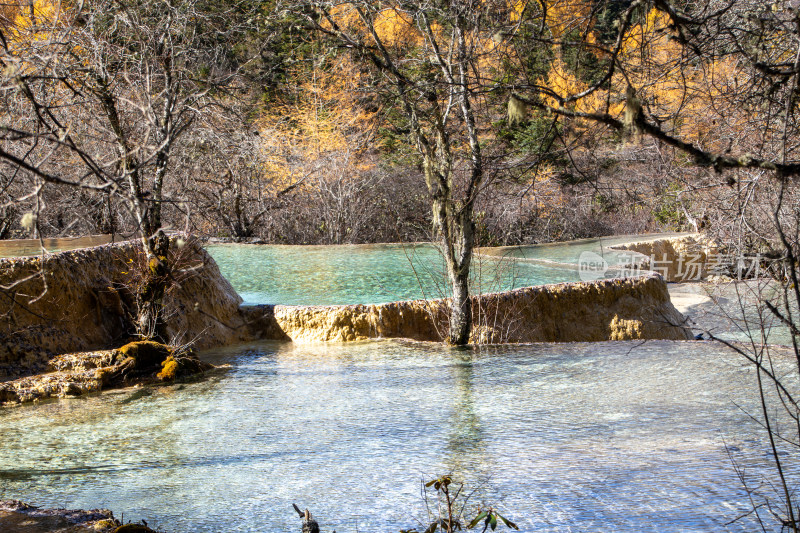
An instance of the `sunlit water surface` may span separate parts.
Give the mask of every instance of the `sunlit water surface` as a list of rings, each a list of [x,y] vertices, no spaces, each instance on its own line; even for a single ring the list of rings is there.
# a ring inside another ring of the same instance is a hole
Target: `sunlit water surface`
[[[392,244],[317,246],[302,246],[218,244],[206,247],[224,274],[248,304],[330,305],[335,304],[375,303],[422,298],[436,298],[449,295],[443,258],[438,248],[430,244]],[[473,260],[472,273],[474,290],[486,293],[538,285],[582,280],[578,267],[582,254],[590,252],[604,259],[609,266],[632,262],[632,254],[612,251],[611,246],[635,240],[650,240],[681,234],[655,234],[644,236],[611,237],[542,245],[483,249]],[[621,273],[613,271],[597,273],[597,277],[618,277]]]
[[[292,501],[311,509],[329,532],[387,532],[415,526],[424,512],[418,482],[450,471],[477,490],[472,501],[496,505],[528,531],[750,531],[755,525],[751,518],[724,525],[747,510],[746,497],[726,452],[726,443],[751,475],[771,472],[764,434],[745,414],[756,410],[752,372],[740,360],[707,343],[650,342],[513,346],[460,351],[433,344],[382,341],[356,344],[306,346],[264,343],[207,352],[207,360],[231,365],[205,382],[157,388],[144,397],[131,390],[0,411],[0,498],[17,498],[48,506],[107,507],[129,519],[142,518],[171,532],[298,531]]]
[[[223,272],[247,303],[318,305],[376,303],[423,298],[436,298],[448,295],[443,259],[438,249],[431,244],[378,244],[373,245],[309,246],[251,245],[215,245],[206,247]],[[578,271],[567,266],[563,268],[521,261],[509,261],[491,257],[476,257],[472,267],[473,283],[477,291],[493,292],[527,286],[580,280]]]

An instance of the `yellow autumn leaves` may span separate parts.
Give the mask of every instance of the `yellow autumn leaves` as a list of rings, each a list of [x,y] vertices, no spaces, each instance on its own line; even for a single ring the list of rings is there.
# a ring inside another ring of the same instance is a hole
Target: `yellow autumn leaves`
[[[290,187],[314,174],[325,172],[324,162],[334,159],[340,164],[346,159],[347,172],[355,178],[361,173],[370,169],[372,164],[363,157],[370,147],[375,125],[375,112],[366,110],[359,100],[365,95],[360,91],[363,76],[353,63],[342,57],[335,60],[335,64],[324,70],[315,65],[311,72],[296,73],[295,77],[300,81],[294,101],[278,105],[269,105],[263,111],[258,123],[261,134],[264,165],[264,171],[278,188]]]
[[[596,91],[572,104],[574,110],[586,113],[607,113],[620,118],[625,106],[625,96],[628,86],[632,87],[649,115],[688,141],[699,143],[710,142],[708,133],[721,119],[727,122],[726,127],[736,131],[745,117],[730,110],[723,110],[716,104],[729,90],[730,86],[741,74],[736,63],[730,57],[702,61],[696,58],[688,60],[681,45],[677,42],[667,15],[653,8],[640,23],[632,25],[623,40],[617,63],[617,71],[607,87]],[[557,55],[543,84],[559,96],[566,97],[586,91],[590,86],[566,67],[562,58]],[[551,97],[547,103],[556,106],[558,101]],[[607,59],[604,54],[597,52],[598,60]]]

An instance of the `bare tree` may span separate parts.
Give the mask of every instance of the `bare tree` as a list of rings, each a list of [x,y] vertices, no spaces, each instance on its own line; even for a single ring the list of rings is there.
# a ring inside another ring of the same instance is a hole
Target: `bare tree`
[[[373,69],[375,82],[372,91],[383,96],[401,118],[393,126],[407,133],[415,149],[430,197],[435,232],[442,243],[452,295],[448,341],[455,345],[468,343],[472,322],[469,292],[469,275],[475,241],[474,205],[487,176],[486,161],[480,137],[481,122],[479,115],[487,104],[484,93],[487,89],[486,58],[496,53],[496,39],[503,40],[500,31],[511,23],[511,6],[505,2],[454,1],[450,2],[298,2],[290,6],[304,16],[311,28],[352,52],[354,60]]]
[[[166,196],[175,146],[203,115],[219,112],[218,103],[233,90],[237,69],[228,56],[229,41],[235,39],[246,3],[217,4],[195,0],[184,2],[133,0],[54,5],[44,12],[31,3],[29,9],[20,9],[13,22],[0,32],[0,102],[4,119],[0,129],[0,159],[4,178],[21,192],[10,202],[34,198],[32,218],[35,222],[43,207],[42,198],[45,187],[58,186],[91,191],[122,202],[132,226],[140,235],[150,275],[136,296],[140,307],[136,325],[142,336],[163,338],[162,301],[171,273],[166,259],[170,241],[161,234],[165,208],[180,209],[181,199]]]
[[[656,0],[632,3],[618,15],[613,36],[605,40],[583,38],[603,68],[591,83],[559,89],[541,79],[517,79],[506,86],[517,100],[573,124],[586,123],[604,126],[635,143],[648,142],[662,152],[671,151],[684,173],[683,188],[675,194],[679,209],[696,228],[713,222],[729,254],[735,255],[730,272],[736,276],[747,261],[771,281],[756,283],[754,291],[735,285],[738,309],[731,311],[751,339],[746,343],[724,342],[755,365],[761,412],[755,416],[766,431],[777,478],[768,484],[777,491],[761,503],[753,502],[753,510],[766,532],[766,520],[776,520],[781,528],[800,532],[796,488],[781,450],[786,445],[795,455],[800,448],[800,410],[795,391],[800,379],[800,331],[797,320],[800,303],[800,227],[797,216],[797,179],[800,174],[800,124],[797,113],[800,94],[800,7],[795,1],[706,0],[691,3]],[[786,329],[798,372],[788,375],[777,373],[770,339],[775,338],[770,322]]]

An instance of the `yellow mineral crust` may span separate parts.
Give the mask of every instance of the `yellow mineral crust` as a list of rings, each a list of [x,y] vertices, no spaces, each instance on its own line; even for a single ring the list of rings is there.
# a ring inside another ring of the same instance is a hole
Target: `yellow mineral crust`
[[[691,339],[690,331],[684,327],[684,317],[671,305],[665,281],[656,274],[642,277],[529,287],[507,292],[488,294],[473,298],[473,315],[475,319],[472,340],[476,342],[557,342],[650,339]],[[371,338],[405,338],[440,342],[445,336],[448,299],[395,302],[374,305],[314,306],[275,306],[274,313],[278,328],[294,342],[332,341],[339,342],[363,340]]]
[[[137,269],[147,268],[138,243],[128,242],[75,250],[39,257],[0,259],[0,284],[14,287],[0,303],[0,378],[27,375],[48,370],[86,370],[107,367],[112,362],[94,358],[75,360],[69,356],[54,359],[55,355],[110,348],[129,333],[134,300],[130,291]],[[179,281],[165,296],[168,342],[177,343],[192,339],[194,348],[200,349],[262,339],[345,342],[376,338],[404,338],[432,341],[441,341],[447,334],[448,300],[408,301],[371,305],[315,306],[241,306],[241,299],[200,244],[190,239],[182,249]],[[473,343],[597,341],[627,339],[687,339],[692,335],[682,326],[684,319],[671,304],[664,279],[656,275],[640,277],[532,287],[473,297]],[[645,252],[659,251],[661,244],[649,243]],[[684,244],[669,243],[674,251]]]
[[[0,301],[0,379],[6,367],[34,367],[56,355],[108,348],[130,333],[135,302],[130,290],[146,264],[139,242],[130,241],[45,255],[44,261],[40,257],[0,258],[0,286],[13,287],[13,291],[5,291]],[[199,349],[247,341],[258,337],[246,324],[252,317],[243,314],[240,305],[242,300],[230,284],[221,274],[215,262],[197,241],[189,239],[180,252],[180,262],[174,275],[179,280],[165,297],[169,342],[194,341],[193,346]]]

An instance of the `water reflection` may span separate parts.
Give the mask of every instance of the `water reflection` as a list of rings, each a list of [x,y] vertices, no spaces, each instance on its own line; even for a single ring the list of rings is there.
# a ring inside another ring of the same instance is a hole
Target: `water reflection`
[[[394,531],[411,526],[424,507],[419,496],[419,480],[453,472],[479,491],[474,500],[498,505],[519,521],[523,531],[725,531],[724,524],[746,510],[746,500],[725,450],[725,443],[738,449],[737,458],[751,473],[770,472],[771,463],[762,430],[746,414],[758,411],[750,367],[713,344],[666,342],[511,346],[458,352],[435,344],[385,341],[337,345],[256,344],[206,353],[210,361],[231,366],[205,382],[161,388],[130,401],[133,390],[0,411],[0,498],[23,498],[44,506],[107,507],[175,532],[297,531],[291,503],[311,507],[329,528],[344,533],[359,531]],[[758,524],[746,520],[726,528],[733,531],[749,531]],[[790,463],[786,474],[796,479],[800,472]]]
[[[487,482],[490,471],[487,459],[482,425],[475,404],[475,391],[473,385],[475,352],[471,349],[453,349],[453,357],[455,361],[451,366],[453,379],[452,413],[449,420],[449,429],[446,450],[447,459],[442,474],[451,473],[458,479],[472,478],[478,485]]]

